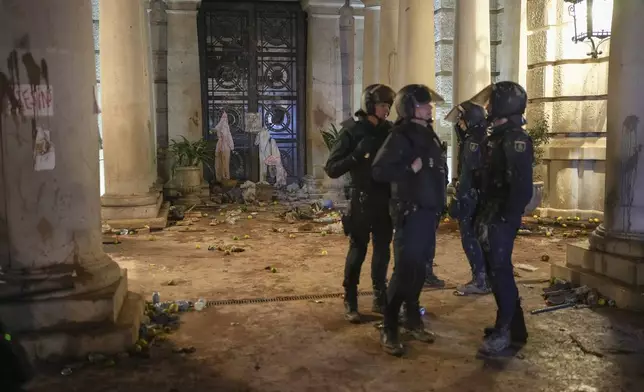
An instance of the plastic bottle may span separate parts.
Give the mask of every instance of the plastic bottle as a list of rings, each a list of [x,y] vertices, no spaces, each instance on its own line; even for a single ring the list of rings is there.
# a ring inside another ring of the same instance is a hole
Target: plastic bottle
[[[206,306],[207,305],[205,300],[202,298],[200,298],[194,305],[194,309],[197,311],[202,311]]]
[[[160,296],[159,292],[155,292],[157,291],[153,292],[152,299],[153,304],[157,304],[160,303]]]

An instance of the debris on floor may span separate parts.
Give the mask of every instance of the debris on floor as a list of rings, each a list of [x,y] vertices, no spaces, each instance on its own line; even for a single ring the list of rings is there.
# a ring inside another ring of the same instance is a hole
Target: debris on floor
[[[86,361],[67,364],[59,373],[64,376],[71,376],[75,371],[91,365],[94,366],[103,366],[108,367],[115,366],[118,361],[128,358],[150,358],[150,347],[159,345],[163,341],[167,340],[167,336],[178,329],[180,324],[180,319],[179,314],[197,308],[198,300],[195,304],[185,300],[161,302],[160,294],[156,291],[152,297],[152,301],[146,303],[145,313],[139,331],[139,336],[137,342],[128,352],[120,353],[113,355],[105,355],[101,353],[92,353],[88,354]],[[177,353],[190,354],[196,351],[194,347],[188,347],[186,348],[174,348],[173,352]],[[203,305],[202,310],[205,306],[205,302],[201,299]]]
[[[515,264],[515,267],[522,270],[530,272],[534,272],[538,270],[538,268],[530,265],[528,264]]]
[[[537,309],[531,311],[532,315],[543,313],[569,308],[580,308],[604,306],[615,306],[615,302],[602,296],[598,291],[587,286],[572,287],[572,283],[556,279],[551,282],[551,286],[543,289],[544,293],[542,295],[547,306],[543,308]]]

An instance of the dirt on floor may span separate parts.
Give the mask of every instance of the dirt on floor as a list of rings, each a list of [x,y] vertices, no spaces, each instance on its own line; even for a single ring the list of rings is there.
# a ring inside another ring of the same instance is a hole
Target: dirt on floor
[[[371,297],[360,297],[360,308],[368,320],[361,325],[350,325],[342,319],[342,298],[296,300],[212,306],[203,311],[183,314],[181,328],[152,350],[149,359],[120,356],[112,366],[86,365],[65,376],[59,374],[63,365],[47,370],[29,390],[47,392],[106,391],[149,392],[250,391],[272,392],[337,391],[409,392],[566,391],[642,391],[644,386],[642,317],[612,309],[569,309],[532,316],[526,312],[544,306],[541,294],[549,277],[549,262],[564,262],[566,242],[580,240],[555,236],[530,235],[518,237],[513,256],[530,335],[529,343],[513,357],[493,360],[477,358],[476,353],[482,337],[482,328],[494,321],[495,305],[493,296],[455,297],[453,287],[469,279],[469,268],[452,222],[442,224],[438,238],[435,272],[449,283],[445,290],[424,291],[421,298],[427,326],[438,334],[437,342],[431,345],[407,341],[408,353],[402,358],[389,357],[380,350],[377,331],[372,325],[381,318],[369,312]],[[128,272],[130,290],[139,292],[149,299],[158,290],[162,301],[203,298],[210,301],[340,293],[347,240],[343,235],[320,232],[327,223],[287,222],[278,216],[288,207],[272,205],[239,210],[239,206],[207,210],[189,226],[175,226],[159,232],[121,236],[119,244],[105,244],[106,251]],[[370,291],[369,254],[363,270],[361,290]],[[226,218],[239,211],[236,223],[226,223]],[[174,353],[187,346],[196,349],[193,353]],[[529,270],[522,263],[537,269]]]

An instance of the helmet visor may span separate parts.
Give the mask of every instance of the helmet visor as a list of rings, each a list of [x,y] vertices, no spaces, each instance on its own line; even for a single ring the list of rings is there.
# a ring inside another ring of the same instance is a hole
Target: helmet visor
[[[494,89],[494,84],[490,84],[483,89],[478,93],[471,98],[470,101],[475,104],[476,104],[485,108],[488,105]]]
[[[431,102],[435,104],[441,104],[445,103],[445,99],[439,94],[434,90],[428,87],[427,88],[429,91],[431,99]]]

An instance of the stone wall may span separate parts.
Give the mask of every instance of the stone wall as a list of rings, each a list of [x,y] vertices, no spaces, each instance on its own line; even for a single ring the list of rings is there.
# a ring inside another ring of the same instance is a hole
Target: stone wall
[[[608,42],[600,48],[605,52],[596,59],[588,57],[589,46],[583,43],[575,44],[571,39],[574,34],[574,25],[568,11],[568,5],[561,0],[527,0],[528,54],[527,88],[530,99],[527,113],[528,123],[544,117],[549,118],[552,140],[545,150],[543,174],[544,184],[544,196],[540,212],[544,215],[570,215],[595,216],[600,215],[604,205],[604,196],[607,90],[608,62]]]
[[[450,145],[448,162],[451,162],[451,142],[452,124],[444,121],[444,117],[453,106],[452,98],[453,88],[453,67],[455,20],[455,0],[433,0],[435,13],[435,38],[436,56],[435,60],[437,92],[446,99],[446,103],[437,107],[435,124],[440,137]],[[497,63],[497,56],[502,40],[502,33],[500,21],[503,13],[503,0],[490,0],[490,26],[491,56],[491,76],[493,82],[497,81],[500,73]]]

